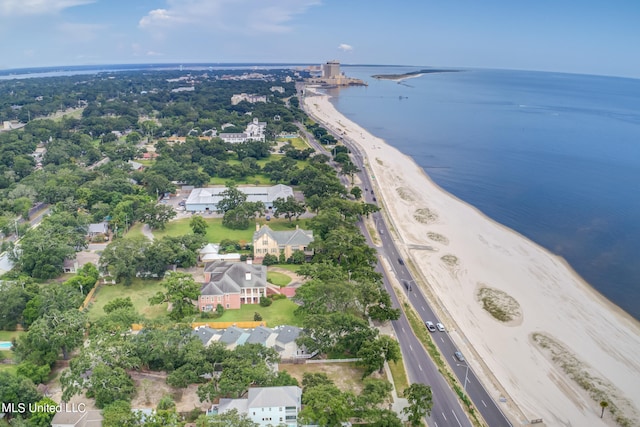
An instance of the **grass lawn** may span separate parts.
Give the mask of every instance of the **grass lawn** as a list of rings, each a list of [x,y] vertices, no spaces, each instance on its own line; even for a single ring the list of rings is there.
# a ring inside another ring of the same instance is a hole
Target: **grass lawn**
[[[250,176],[240,179],[232,179],[228,178],[212,177],[209,182],[210,185],[225,185],[228,181],[232,181],[239,185],[255,185],[253,184],[262,185],[273,185],[270,179],[266,175],[262,174],[258,174],[256,175]]]
[[[166,304],[151,306],[148,301],[150,297],[155,295],[157,292],[165,290],[160,281],[152,280],[144,280],[136,279],[129,287],[122,284],[112,285],[101,285],[95,295],[95,299],[90,305],[88,316],[90,320],[95,320],[101,318],[106,315],[103,308],[108,302],[116,298],[123,298],[130,297],[137,312],[147,319],[156,319],[167,315]]]
[[[267,281],[277,286],[283,287],[290,283],[292,279],[287,275],[282,273],[274,272],[267,272]]]
[[[208,241],[217,243],[224,239],[228,239],[240,241],[251,242],[256,227],[250,227],[246,230],[234,230],[227,228],[222,225],[222,218],[213,218],[202,215],[209,226],[206,235]],[[156,238],[161,238],[165,236],[180,236],[193,233],[189,225],[191,218],[184,218],[167,223],[165,230],[154,230],[153,233]]]
[[[302,317],[294,315],[294,311],[298,306],[293,302],[287,299],[274,300],[270,307],[263,307],[257,304],[248,304],[242,305],[240,309],[234,310],[225,310],[222,316],[211,321],[229,322],[250,321],[254,321],[254,313],[259,312],[268,327],[273,327],[283,325],[302,326]]]
[[[294,148],[299,149],[297,150],[302,150],[306,149],[310,147],[305,140],[300,137],[295,138],[279,139],[282,141],[290,142]]]
[[[224,239],[229,239],[251,243],[253,238],[255,227],[251,226],[245,230],[232,230],[222,225],[222,218],[218,217],[208,217],[208,215],[202,215],[208,225],[206,237],[208,241],[217,243]],[[192,234],[192,230],[189,225],[191,218],[184,218],[167,223],[165,230],[154,230],[153,233],[156,238],[161,238],[165,236],[179,236],[187,234]],[[296,224],[303,228],[307,228],[307,219],[289,222],[286,218],[273,218],[268,222],[263,218],[259,218],[257,221],[260,225],[267,224],[274,230],[278,231],[294,229]],[[126,236],[131,236],[142,235],[141,229],[143,224],[136,224],[130,230]]]
[[[401,396],[405,389],[409,387],[409,386],[403,360],[401,357],[397,362],[389,361],[389,366],[392,376],[395,388],[398,395]]]
[[[136,223],[127,231],[126,236],[127,237],[136,237],[143,236],[142,229],[142,228],[144,224],[142,223]]]
[[[8,372],[15,375],[16,373],[17,375],[17,369],[18,365],[14,364],[0,364],[0,372]]]
[[[13,338],[17,338],[20,335],[26,333],[22,331],[0,331],[0,341],[12,341]]]
[[[291,271],[295,273],[299,270],[302,265],[303,264],[276,264],[272,266],[284,269]]]

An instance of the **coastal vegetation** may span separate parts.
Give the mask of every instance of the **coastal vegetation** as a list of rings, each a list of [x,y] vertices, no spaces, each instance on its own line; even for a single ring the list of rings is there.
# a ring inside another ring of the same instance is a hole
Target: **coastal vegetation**
[[[615,422],[622,427],[631,427],[640,416],[629,401],[625,398],[615,386],[608,381],[593,374],[594,370],[582,361],[568,348],[553,338],[543,333],[533,333],[531,338],[541,351],[550,358],[552,362],[568,375],[574,382],[588,393],[594,403],[594,407],[599,406],[604,401]]]
[[[425,224],[432,224],[438,220],[438,216],[436,212],[428,208],[418,208],[414,214],[414,218],[418,221]]]
[[[521,319],[522,315],[521,309],[519,303],[512,297],[503,291],[483,286],[481,286],[477,293],[477,298],[482,304],[483,309],[489,313],[492,317],[501,322],[507,323]]]
[[[448,238],[438,233],[432,232],[428,232],[427,235],[428,238],[433,241],[447,245],[449,242]]]

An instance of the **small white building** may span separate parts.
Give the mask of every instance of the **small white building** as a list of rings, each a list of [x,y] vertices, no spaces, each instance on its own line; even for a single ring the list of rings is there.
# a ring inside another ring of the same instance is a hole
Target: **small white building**
[[[240,94],[234,94],[231,98],[231,104],[236,105],[241,102],[244,101],[251,103],[262,102],[267,102],[267,97],[264,95],[250,94],[242,93]]]

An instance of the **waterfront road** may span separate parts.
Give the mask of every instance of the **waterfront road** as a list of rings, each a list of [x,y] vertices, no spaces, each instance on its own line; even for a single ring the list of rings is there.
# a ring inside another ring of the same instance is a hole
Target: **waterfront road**
[[[434,405],[428,425],[445,426],[454,426],[471,425],[462,411],[456,395],[443,378],[422,346],[413,333],[404,315],[398,321],[392,322],[400,345],[410,382],[419,382],[432,386]],[[510,422],[476,376],[468,362],[459,362],[453,355],[457,349],[448,332],[432,332],[432,337],[444,358],[466,391],[473,404],[490,427],[513,427]],[[385,257],[393,273],[400,284],[408,283],[411,288],[402,287],[412,305],[423,321],[440,322],[417,285],[397,248],[382,214],[374,213],[373,219],[382,244],[377,248],[371,241],[368,231],[361,221],[360,227],[372,246],[376,248],[380,257]],[[327,127],[328,131],[350,149],[356,166],[362,171],[359,175],[365,201],[375,203],[375,177],[370,176],[364,164],[364,158],[354,143],[331,127]],[[384,276],[384,283],[396,305],[398,304],[385,269],[379,269]],[[303,130],[309,140],[316,149],[325,152],[324,148],[317,144],[312,136]],[[316,119],[311,112],[306,112]]]

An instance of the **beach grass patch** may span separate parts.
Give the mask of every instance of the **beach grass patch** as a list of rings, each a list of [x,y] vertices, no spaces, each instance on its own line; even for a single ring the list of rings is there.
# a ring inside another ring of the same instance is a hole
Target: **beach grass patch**
[[[454,255],[450,254],[446,254],[441,257],[441,259],[448,267],[453,268],[457,267],[459,264],[459,259]]]
[[[607,409],[617,424],[623,427],[630,427],[635,425],[633,420],[640,419],[640,415],[629,400],[628,401],[613,383],[591,374],[595,371],[589,365],[582,361],[569,349],[553,338],[542,333],[533,333],[530,338],[541,350],[545,354],[574,381],[587,392],[594,402],[594,408],[597,408],[600,402],[604,401],[608,403]]]
[[[427,208],[419,208],[414,213],[414,218],[419,222],[425,224],[430,224],[435,222],[439,219],[437,213]]]
[[[415,200],[411,191],[403,187],[397,187],[396,190],[402,200],[408,201],[410,202]]]
[[[378,158],[375,159],[377,163],[381,166],[385,165],[384,164],[383,161]]]
[[[522,317],[521,309],[519,303],[513,297],[502,291],[486,287],[481,287],[478,291],[477,296],[478,300],[482,302],[483,309],[489,313],[493,317],[497,320],[503,322],[510,322],[518,319]]]
[[[433,241],[447,245],[449,244],[449,240],[447,237],[435,232],[428,232],[427,235],[428,238]]]

